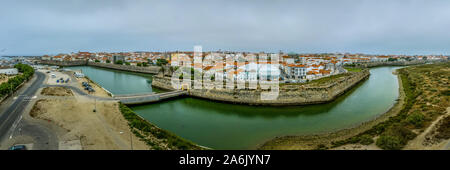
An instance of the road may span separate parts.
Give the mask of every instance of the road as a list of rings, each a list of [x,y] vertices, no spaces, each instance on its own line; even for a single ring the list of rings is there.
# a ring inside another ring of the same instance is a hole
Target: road
[[[36,149],[57,149],[57,144],[53,144],[56,142],[51,142],[50,141],[55,139],[52,135],[48,135],[48,131],[32,123],[26,121],[22,119],[22,115],[25,109],[36,92],[40,88],[43,83],[45,76],[42,72],[35,71],[36,78],[32,84],[26,89],[15,98],[13,102],[0,114],[0,142],[10,139],[15,132],[19,131],[34,138]],[[52,146],[48,145],[51,143]]]

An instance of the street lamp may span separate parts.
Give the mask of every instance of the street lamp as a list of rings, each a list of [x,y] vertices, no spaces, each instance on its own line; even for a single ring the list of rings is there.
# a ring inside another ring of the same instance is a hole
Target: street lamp
[[[93,112],[96,112],[96,98],[94,98],[94,108]]]

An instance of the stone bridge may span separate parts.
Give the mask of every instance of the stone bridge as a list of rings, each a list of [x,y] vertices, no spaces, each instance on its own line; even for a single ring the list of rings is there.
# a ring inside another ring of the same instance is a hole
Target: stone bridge
[[[173,91],[161,93],[149,93],[141,94],[121,95],[114,95],[114,99],[120,100],[121,103],[130,105],[137,104],[141,104],[154,102],[158,102],[158,101],[176,97],[181,96],[188,94],[188,92],[187,91],[177,90],[178,91]]]

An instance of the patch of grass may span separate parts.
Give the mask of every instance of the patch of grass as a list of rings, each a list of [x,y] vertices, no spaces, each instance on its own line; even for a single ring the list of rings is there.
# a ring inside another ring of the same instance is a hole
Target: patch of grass
[[[374,141],[370,135],[363,135],[359,137],[360,139],[359,138],[359,143],[363,144],[364,145],[369,145],[373,143]]]
[[[349,67],[345,67],[343,68],[350,72],[361,72],[362,70],[362,68]]]

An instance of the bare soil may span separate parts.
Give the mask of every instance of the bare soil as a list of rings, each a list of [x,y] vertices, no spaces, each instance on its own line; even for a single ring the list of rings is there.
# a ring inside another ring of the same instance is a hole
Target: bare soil
[[[37,101],[30,113],[32,117],[50,121],[67,130],[68,131],[64,135],[60,136],[60,140],[64,141],[77,140],[81,140],[82,150],[127,150],[131,149],[131,141],[132,143],[133,149],[145,150],[150,148],[143,142],[138,139],[135,135],[131,133],[128,123],[121,114],[118,107],[118,103],[114,101],[97,101],[95,107],[93,101],[87,100],[78,100],[74,97],[73,99],[67,99],[63,100],[55,99],[42,99]],[[96,108],[96,112],[92,111]]]
[[[48,87],[44,88],[41,92],[41,95],[54,96],[73,96],[73,94],[71,90],[64,87]]]

